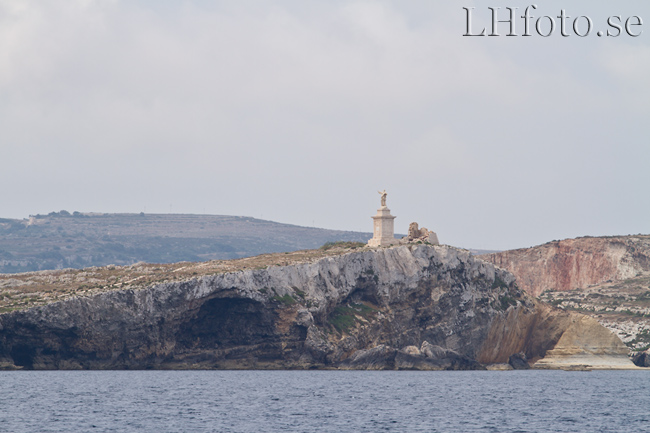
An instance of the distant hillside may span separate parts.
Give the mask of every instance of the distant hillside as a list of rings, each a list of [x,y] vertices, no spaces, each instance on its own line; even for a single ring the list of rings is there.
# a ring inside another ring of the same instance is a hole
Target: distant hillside
[[[52,269],[131,264],[139,262],[166,263],[240,258],[266,253],[291,251],[316,248],[330,241],[367,241],[372,235],[368,233],[330,230],[297,226],[247,217],[232,216],[171,214],[85,214],[62,211],[33,217],[28,220],[0,219],[0,273],[12,273]]]

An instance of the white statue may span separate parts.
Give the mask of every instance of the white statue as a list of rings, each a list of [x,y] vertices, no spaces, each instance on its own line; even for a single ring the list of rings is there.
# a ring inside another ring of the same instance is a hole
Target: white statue
[[[387,194],[385,190],[381,191],[378,191],[378,192],[381,196],[381,206],[384,207],[386,206],[386,200]]]

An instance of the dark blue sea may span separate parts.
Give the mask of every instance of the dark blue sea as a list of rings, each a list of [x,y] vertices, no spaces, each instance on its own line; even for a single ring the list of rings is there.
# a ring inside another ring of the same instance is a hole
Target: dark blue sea
[[[397,432],[650,432],[650,371],[603,371],[581,372],[549,371],[463,371],[459,372],[361,371],[67,371],[22,372],[0,372],[0,431],[9,432]]]

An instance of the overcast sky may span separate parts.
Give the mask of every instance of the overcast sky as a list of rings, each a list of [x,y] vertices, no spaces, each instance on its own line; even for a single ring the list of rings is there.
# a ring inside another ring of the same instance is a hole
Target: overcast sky
[[[517,17],[533,2],[450,0],[341,1],[310,0],[274,1],[0,0],[0,217],[25,218],[29,215],[61,210],[89,212],[201,213],[251,216],[285,223],[368,232],[380,200],[377,190],[386,189],[398,232],[405,233],[411,220],[437,232],[442,243],[471,248],[500,249],[524,247],[572,236],[650,233],[650,1],[540,1],[532,16],[550,15],[589,16],[594,23],[591,36],[554,36],[466,37],[465,7],[474,7],[473,33],[492,23],[488,6],[519,7]],[[629,27],[641,36],[596,37],[597,30],[607,30],[607,16],[641,16],[645,25]],[[523,33],[523,20],[518,18],[515,33]],[[587,19],[580,19],[578,30],[583,33]],[[499,33],[506,34],[508,24],[500,24]]]

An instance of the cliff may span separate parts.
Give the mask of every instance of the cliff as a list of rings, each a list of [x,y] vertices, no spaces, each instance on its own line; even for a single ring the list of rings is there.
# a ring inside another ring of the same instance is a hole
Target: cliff
[[[546,291],[565,291],[613,281],[619,281],[643,275],[650,275],[650,236],[646,235],[633,236],[585,238],[571,239],[556,241],[530,248],[513,250],[490,254],[482,255],[481,258],[513,273],[517,277],[519,286],[535,297]]]
[[[626,344],[634,356],[635,362],[641,366],[646,366],[645,358],[641,355],[650,348],[650,235],[570,239],[561,241],[554,241],[541,246],[479,256],[481,258],[510,271],[517,277],[518,284],[528,293],[558,307],[588,315],[613,332]]]
[[[581,316],[544,306],[518,288],[513,275],[473,256],[467,251],[443,246],[405,245],[396,247],[343,252],[288,265],[205,274],[211,263],[181,265],[176,270],[189,277],[132,288],[120,288],[70,298],[0,315],[0,365],[9,368],[46,369],[203,368],[352,368],[375,369],[455,369],[482,368],[487,364],[506,363],[512,354],[521,353],[532,362],[547,355]],[[604,347],[599,339],[572,339],[572,352],[587,355],[620,355],[622,343],[608,340]],[[579,334],[611,335],[596,322],[575,331]],[[43,278],[43,273],[21,279],[15,275],[11,280],[27,286],[30,278]],[[63,281],[73,281],[74,274],[65,274],[56,276]],[[122,274],[122,281],[141,278]],[[275,255],[272,260],[281,261],[282,255]]]

